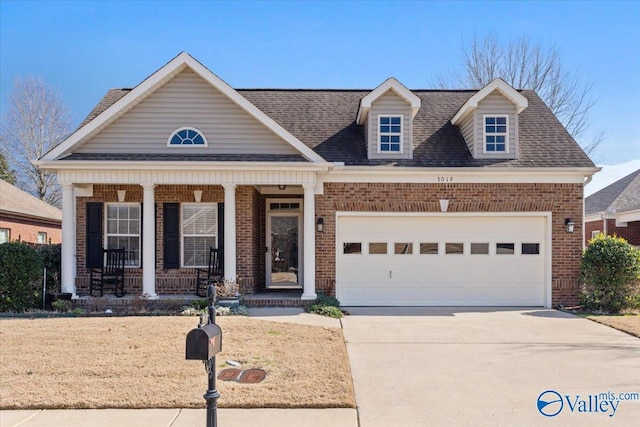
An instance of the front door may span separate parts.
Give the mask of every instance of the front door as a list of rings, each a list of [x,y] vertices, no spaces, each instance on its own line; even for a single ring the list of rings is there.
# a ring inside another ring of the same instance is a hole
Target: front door
[[[267,288],[299,288],[302,286],[301,263],[301,214],[298,212],[270,212],[267,217],[267,234],[268,238],[267,245]]]

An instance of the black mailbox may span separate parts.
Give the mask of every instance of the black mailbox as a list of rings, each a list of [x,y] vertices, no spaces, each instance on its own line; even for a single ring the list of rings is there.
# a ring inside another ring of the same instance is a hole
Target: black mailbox
[[[186,360],[201,360],[205,361],[210,359],[222,350],[222,332],[219,326],[215,324],[210,323],[202,325],[202,326],[189,332],[186,339]]]

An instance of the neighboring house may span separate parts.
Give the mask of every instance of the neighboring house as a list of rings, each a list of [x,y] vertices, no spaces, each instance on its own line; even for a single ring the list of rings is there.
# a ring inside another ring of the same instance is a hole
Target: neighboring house
[[[640,246],[640,169],[585,198],[585,245],[592,238],[601,233],[608,235],[615,235],[625,238],[631,245]]]
[[[49,243],[57,244],[61,243],[61,236],[62,214],[61,210],[0,179],[0,244],[9,241],[19,241],[42,244]]]
[[[516,90],[498,78],[480,90],[410,90],[391,77],[373,90],[310,90],[234,89],[189,55],[183,52],[132,89],[110,90],[75,133],[40,159],[39,167],[56,171],[63,190],[63,288],[70,293],[87,294],[89,269],[101,264],[101,247],[126,247],[128,255],[127,293],[148,295],[188,293],[195,289],[195,267],[206,266],[209,246],[222,248],[225,277],[240,282],[244,293],[300,287],[302,300],[314,299],[318,291],[334,293],[343,305],[553,306],[577,303],[582,242],[583,189],[585,180],[598,170],[533,90]],[[566,221],[575,222],[575,231],[567,232]]]

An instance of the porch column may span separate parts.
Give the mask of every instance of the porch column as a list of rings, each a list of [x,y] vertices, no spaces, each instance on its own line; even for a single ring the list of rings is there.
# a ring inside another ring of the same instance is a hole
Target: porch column
[[[236,199],[235,194],[236,184],[224,184],[224,245],[223,249],[224,267],[224,277],[229,280],[236,280],[237,275],[236,272]]]
[[[303,288],[302,300],[312,300],[316,299],[315,278],[315,185],[303,185],[304,193],[304,234],[303,257],[304,261]]]
[[[75,241],[76,237],[74,219],[74,197],[72,184],[62,184],[62,237],[61,260],[61,292],[66,293],[72,293],[76,298],[76,286],[75,282],[76,272],[75,247]]]
[[[155,249],[155,207],[154,184],[142,184],[143,190],[143,228],[142,232],[143,236],[142,246],[143,278],[143,294],[147,294],[152,298],[157,298],[155,287],[155,264],[156,260]]]

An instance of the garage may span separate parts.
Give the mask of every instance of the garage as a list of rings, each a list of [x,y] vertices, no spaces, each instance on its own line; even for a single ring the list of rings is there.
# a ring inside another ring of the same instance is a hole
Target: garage
[[[516,213],[484,214],[380,214],[338,213],[336,236],[337,266],[336,294],[342,305],[349,306],[547,306],[547,286],[550,266],[548,214],[537,215]]]

